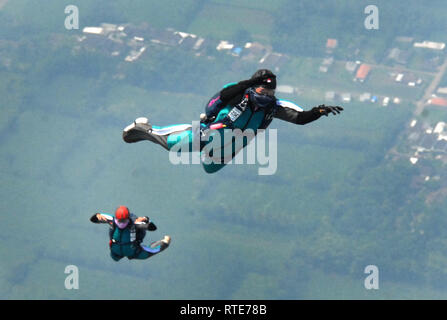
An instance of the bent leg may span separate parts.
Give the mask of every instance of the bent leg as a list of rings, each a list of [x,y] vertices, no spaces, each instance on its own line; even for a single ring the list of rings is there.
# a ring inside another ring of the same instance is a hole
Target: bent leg
[[[140,245],[141,249],[140,253],[134,258],[137,259],[147,259],[154,255],[158,254],[164,250],[169,247],[170,241],[170,237],[169,240],[164,240],[167,238],[166,237],[162,240],[156,241],[151,244],[150,246],[146,246],[142,244]]]

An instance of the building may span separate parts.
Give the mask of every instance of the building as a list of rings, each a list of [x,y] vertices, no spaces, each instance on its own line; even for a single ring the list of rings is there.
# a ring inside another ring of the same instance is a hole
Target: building
[[[180,48],[187,50],[192,50],[194,46],[197,41],[197,35],[188,33],[177,31],[173,34],[180,36],[180,38],[178,44]]]
[[[272,51],[270,47],[264,46],[263,44],[256,42],[248,42],[244,45],[243,50],[241,56],[241,60],[246,61],[253,62],[253,63],[257,62],[264,57],[270,52]]]
[[[320,65],[319,70],[319,72],[323,73],[327,73],[328,71],[328,67],[323,65]]]
[[[370,102],[371,100],[371,94],[367,92],[363,93],[359,96],[359,101],[362,102]]]
[[[350,102],[351,100],[351,94],[349,93],[345,93],[341,94],[341,100],[344,102]]]
[[[216,48],[218,51],[225,50],[232,50],[234,48],[234,44],[230,43],[227,41],[220,41]]]
[[[85,27],[82,32],[86,34],[91,34],[100,35],[104,33],[104,29],[101,27]]]
[[[352,74],[356,71],[358,64],[356,62],[352,61],[348,61],[347,63],[346,61],[345,68],[348,72]]]
[[[329,38],[330,39],[327,39],[326,45],[326,49],[327,53],[332,53],[335,48],[337,47],[338,43],[337,39],[333,39]]]
[[[193,35],[188,35],[184,37],[183,37],[179,44],[179,47],[185,50],[193,50],[198,40],[197,36]]]
[[[319,71],[325,73],[328,71],[329,67],[333,64],[334,60],[334,58],[332,57],[326,57],[328,58],[324,58],[322,63],[319,68]]]
[[[387,59],[399,64],[406,65],[411,55],[409,51],[405,51],[398,48],[392,48],[389,53],[387,57]]]
[[[389,53],[387,57],[387,59],[394,60],[396,60],[398,58],[401,51],[400,49],[396,48],[392,48]]]
[[[322,64],[325,65],[329,66],[333,64],[334,60],[334,58],[333,57],[329,57],[324,59],[323,60]]]
[[[231,52],[232,55],[238,57],[240,56],[243,50],[241,47],[236,47],[232,49]]]
[[[107,34],[118,31],[122,31],[123,30],[118,30],[118,26],[114,24],[104,23],[101,24],[101,28],[102,28],[104,33]]]
[[[402,82],[407,84],[409,86],[413,87],[422,83],[422,79],[416,76],[415,74],[411,73],[405,73],[402,79]]]
[[[197,40],[193,47],[193,50],[199,50],[202,46],[205,41],[205,39],[204,38],[201,38],[197,39]]]
[[[268,51],[270,51],[267,47],[257,42],[247,42],[244,47],[244,56],[246,56],[252,58],[252,57],[257,60],[264,56]]]
[[[447,107],[447,99],[443,98],[435,97],[436,98],[432,98],[427,101],[428,104],[433,105]]]
[[[281,93],[289,94],[293,94],[295,90],[294,89],[292,86],[284,85],[279,85],[278,87],[277,85],[276,92]]]
[[[173,30],[168,29],[166,30],[158,30],[152,35],[151,42],[158,44],[172,46],[176,46],[181,42],[182,38],[183,37],[179,34],[174,32]]]
[[[357,71],[356,76],[354,80],[357,81],[364,82],[368,75],[371,69],[371,67],[365,64],[361,64]]]
[[[398,82],[402,82],[404,75],[403,73],[400,73],[396,75],[395,81]]]
[[[437,123],[433,131],[433,133],[442,134],[443,130],[444,131],[446,124],[445,122],[441,121]]]
[[[420,152],[438,152],[447,153],[447,135],[445,131],[446,127],[446,122],[441,121],[436,124],[434,128],[430,127],[427,122],[422,125],[417,125],[417,121],[413,120],[410,125],[412,131],[411,135],[416,138],[411,140],[417,140],[416,146],[417,145],[416,149]],[[418,135],[415,134],[418,133]]]
[[[430,41],[425,41],[421,42],[416,42],[414,43],[414,47],[419,48],[425,48],[435,50],[443,50],[445,47],[445,43],[434,42]]]
[[[262,57],[260,61],[259,62],[263,67],[275,70],[277,73],[282,65],[283,65],[288,61],[288,57],[283,54],[272,52],[274,53],[269,53]]]
[[[156,39],[162,37],[160,34],[160,30],[157,29],[149,25],[148,23],[144,22],[139,25],[127,24],[118,27],[118,31],[120,29],[131,38],[138,37],[140,37],[149,40]]]
[[[143,53],[146,49],[146,47],[142,47],[138,50],[131,50],[129,54],[125,57],[125,61],[128,62],[132,62],[138,59]]]

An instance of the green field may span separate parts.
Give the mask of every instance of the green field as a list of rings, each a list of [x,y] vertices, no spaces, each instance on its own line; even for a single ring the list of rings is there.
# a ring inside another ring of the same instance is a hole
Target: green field
[[[341,16],[352,29],[359,17],[354,10],[360,4],[345,0],[341,4],[282,1],[172,1],[168,4],[154,1],[78,1],[82,26],[103,23],[147,22],[158,28],[172,27],[218,40],[247,35],[266,44],[278,44],[291,57],[278,73],[278,83],[296,86],[303,90],[299,96],[286,96],[307,110],[324,102],[324,92],[328,90],[404,97],[405,102],[398,106],[383,107],[354,101],[345,105],[342,115],[325,117],[303,127],[275,120],[270,127],[278,130],[276,174],[269,176],[258,175],[259,165],[229,165],[215,174],[206,174],[200,165],[173,165],[161,147],[146,141],[128,145],[122,141],[122,129],[137,117],[147,116],[154,125],[189,123],[199,117],[206,101],[226,83],[248,78],[258,66],[254,63],[239,67],[232,56],[221,54],[206,57],[173,48],[150,46],[140,60],[131,64],[102,52],[75,49],[77,32],[63,29],[64,3],[51,0],[34,5],[33,1],[17,0],[8,2],[0,12],[0,57],[11,58],[11,65],[0,65],[0,90],[2,114],[0,118],[0,175],[2,182],[0,201],[2,228],[0,235],[0,299],[405,299],[441,299],[447,297],[445,198],[430,202],[424,201],[439,189],[443,181],[419,187],[415,180],[427,169],[444,172],[445,165],[413,166],[406,161],[389,161],[386,157],[412,118],[415,100],[419,98],[423,88],[410,89],[393,83],[388,68],[375,67],[364,85],[355,82],[339,60],[326,75],[317,71],[323,57],[308,44],[325,43],[326,35],[339,33]],[[112,213],[118,205],[126,205],[137,215],[150,217],[159,228],[146,236],[145,244],[169,234],[173,240],[169,249],[147,261],[113,261],[109,256],[107,227],[90,223],[89,216],[98,211]],[[394,34],[388,33],[370,40],[359,30],[343,28],[343,42],[353,37],[355,44],[369,44],[362,56],[375,62]],[[380,268],[380,290],[374,291],[364,289],[364,267],[372,263]],[[66,265],[77,265],[80,272],[80,290],[65,290]],[[432,121],[446,120],[446,110],[429,107],[422,116]],[[442,2],[436,2],[437,13],[433,23],[437,23],[446,9]],[[395,25],[387,11],[382,28]],[[415,13],[421,6],[412,1],[408,10]],[[301,51],[295,44],[301,44],[309,50]],[[431,82],[431,76],[424,76],[425,83]],[[424,24],[419,33],[429,28]]]
[[[226,4],[217,4],[211,3],[205,5],[202,9],[196,16],[194,20],[190,25],[188,31],[206,37],[213,36],[211,37],[230,41],[234,39],[238,32],[243,31],[248,32],[252,39],[269,43],[268,41],[273,25],[273,17],[269,14],[262,10],[233,6],[229,6]],[[243,45],[243,42],[238,45]]]

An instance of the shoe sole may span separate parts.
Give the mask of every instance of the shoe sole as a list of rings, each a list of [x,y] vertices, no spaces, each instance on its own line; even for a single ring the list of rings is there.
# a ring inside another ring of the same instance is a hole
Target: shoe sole
[[[123,140],[128,143],[132,143],[144,140],[149,140],[149,138],[148,134],[150,131],[152,127],[150,124],[148,119],[144,117],[141,117],[136,119],[133,123],[127,126],[123,131]]]
[[[162,242],[168,245],[169,245],[171,241],[171,237],[170,236],[166,236],[168,237],[168,240],[165,240],[166,237],[161,240]]]

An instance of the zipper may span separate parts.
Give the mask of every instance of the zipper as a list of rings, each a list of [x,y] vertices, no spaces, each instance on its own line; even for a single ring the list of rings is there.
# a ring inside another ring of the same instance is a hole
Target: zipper
[[[123,256],[123,252],[121,242],[122,244],[122,234],[123,234],[122,230],[119,230],[120,234],[120,244],[119,244],[121,256]],[[118,227],[117,229],[119,229]]]

